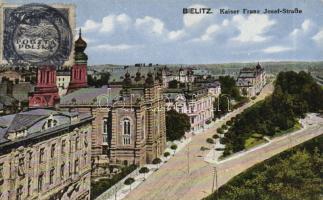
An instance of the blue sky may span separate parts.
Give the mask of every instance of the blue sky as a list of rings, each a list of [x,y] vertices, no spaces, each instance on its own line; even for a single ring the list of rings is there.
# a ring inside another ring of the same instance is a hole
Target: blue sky
[[[88,43],[88,47],[86,51],[89,56],[89,64],[132,64],[136,63],[189,64],[260,61],[302,60],[307,61],[323,60],[323,0],[275,0],[271,1],[265,0],[243,0],[239,1],[231,0],[201,0],[197,1],[183,0],[85,0],[35,0],[31,1],[7,0],[6,3],[29,3],[34,2],[49,3],[72,3],[77,6],[76,11],[77,27],[82,27],[82,33]],[[219,8],[228,9],[258,9],[262,11],[266,8],[271,9],[283,8],[292,9],[297,8],[302,10],[303,14],[272,14],[248,15],[244,14],[234,15],[219,15]],[[191,14],[183,15],[182,10],[183,8],[192,7],[196,8],[205,7],[212,8],[213,14],[209,15],[197,15]]]

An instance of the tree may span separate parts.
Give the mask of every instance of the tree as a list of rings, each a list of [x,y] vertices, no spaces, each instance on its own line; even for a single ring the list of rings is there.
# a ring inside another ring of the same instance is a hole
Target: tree
[[[272,136],[286,130],[293,128],[297,122],[298,118],[304,118],[307,112],[319,112],[323,107],[323,91],[313,79],[310,74],[303,72],[297,73],[292,71],[290,72],[281,72],[277,77],[274,90],[272,95],[264,100],[257,103],[245,110],[240,114],[236,116],[234,122],[225,135],[225,142],[221,141],[221,142],[226,144],[226,154],[243,150],[245,142],[248,139],[255,133],[263,135]],[[222,133],[223,129],[217,129],[218,133]]]
[[[214,139],[218,139],[220,137],[216,134],[215,134],[211,137]]]
[[[90,75],[87,76],[87,80],[89,85],[91,86],[98,87],[102,87],[104,85],[108,85],[110,78],[111,74],[108,72],[104,72],[100,73],[100,79],[98,79],[95,77],[93,77]]]
[[[127,178],[124,182],[125,185],[129,185],[130,187],[130,191],[131,189],[132,182],[133,184],[135,181],[135,179],[131,177]]]
[[[139,173],[144,174],[144,181],[146,179],[145,175],[147,175],[145,174],[149,172],[149,169],[146,167],[142,167],[141,169],[140,167]]]
[[[177,148],[178,148],[176,144],[172,144],[170,148],[174,151],[173,154],[174,155]]]
[[[208,138],[207,137],[206,142],[210,144],[214,144],[214,140],[212,138]]]
[[[168,84],[168,88],[172,88],[173,89],[178,88],[178,81],[176,80],[171,80],[173,81],[169,81]]]
[[[190,130],[191,126],[189,118],[186,114],[182,113],[179,113],[174,110],[171,110],[166,112],[166,136],[168,140],[172,141],[181,139],[185,134],[185,132]]]
[[[221,93],[229,95],[231,97],[236,100],[239,100],[241,96],[240,95],[239,89],[237,88],[235,79],[233,77],[229,76],[220,76],[219,79],[219,81],[221,85]]]
[[[152,161],[152,165],[153,164],[157,165],[157,168],[159,168],[159,164],[163,161],[161,159],[157,157],[158,158],[156,158]]]
[[[223,134],[224,132],[223,128],[217,128],[217,133],[219,134]]]
[[[170,153],[169,152],[165,152],[164,155],[164,157],[168,158],[166,157],[170,156]]]

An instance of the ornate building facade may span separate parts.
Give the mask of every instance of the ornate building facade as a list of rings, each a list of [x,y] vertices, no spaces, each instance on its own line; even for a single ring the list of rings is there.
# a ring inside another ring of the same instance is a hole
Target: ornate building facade
[[[91,145],[90,139],[91,135],[91,122],[93,118],[89,115],[83,114],[63,112],[41,109],[34,110],[0,117],[0,199],[7,200],[18,199],[16,200],[41,199],[51,200],[62,199],[82,199],[86,200],[90,199]]]
[[[109,88],[85,88],[78,90],[63,97],[60,105],[61,109],[72,111],[91,113],[95,119],[93,122],[92,145],[92,156],[93,162],[97,164],[122,165],[134,164],[141,165],[152,162],[153,159],[158,157],[163,153],[166,146],[165,104],[162,94],[163,88],[160,75],[149,73],[144,77],[138,71],[134,77],[126,72],[122,85],[109,86]]]
[[[266,73],[259,63],[254,67],[250,68],[245,68],[241,69],[239,75],[237,79],[237,85],[240,89],[241,94],[245,96],[251,97],[255,96],[260,93],[262,89],[266,84]]]
[[[190,119],[191,127],[191,132],[198,131],[204,128],[206,124],[210,123],[214,116],[213,109],[213,104],[216,96],[210,92],[208,87],[197,87],[193,88],[173,89],[168,89],[164,92],[164,96],[166,103],[166,109],[169,110],[173,109],[180,113],[186,113]]]

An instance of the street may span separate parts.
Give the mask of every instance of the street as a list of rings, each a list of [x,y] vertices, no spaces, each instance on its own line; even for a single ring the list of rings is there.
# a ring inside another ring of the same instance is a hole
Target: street
[[[204,156],[209,152],[199,150],[203,146],[207,146],[206,139],[212,136],[221,125],[232,117],[242,112],[242,111],[256,102],[264,98],[272,92],[272,85],[267,85],[257,99],[228,114],[223,120],[216,122],[214,126],[203,133],[192,137],[192,141],[189,145],[189,165],[187,155],[187,147],[183,149],[179,152],[144,182],[128,194],[125,199],[130,200],[156,200],[181,199],[186,200],[190,199],[194,200],[198,200],[209,195],[212,191],[213,175],[214,171],[213,166],[215,165],[217,170],[217,186],[221,186],[236,175],[257,163],[266,159],[295,145],[321,134],[323,129],[322,124],[309,127],[295,134],[291,134],[289,137],[283,136],[275,139],[268,145],[251,152],[218,164],[210,164],[204,161]],[[293,141],[291,145],[290,141]]]

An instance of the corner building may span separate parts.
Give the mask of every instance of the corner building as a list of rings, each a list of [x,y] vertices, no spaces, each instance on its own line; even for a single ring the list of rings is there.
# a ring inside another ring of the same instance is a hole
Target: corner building
[[[69,199],[74,200],[90,200],[91,154],[91,122],[93,118],[89,115],[83,114],[63,112],[41,109],[34,110],[0,117],[0,200],[32,200],[36,199],[45,200]]]

